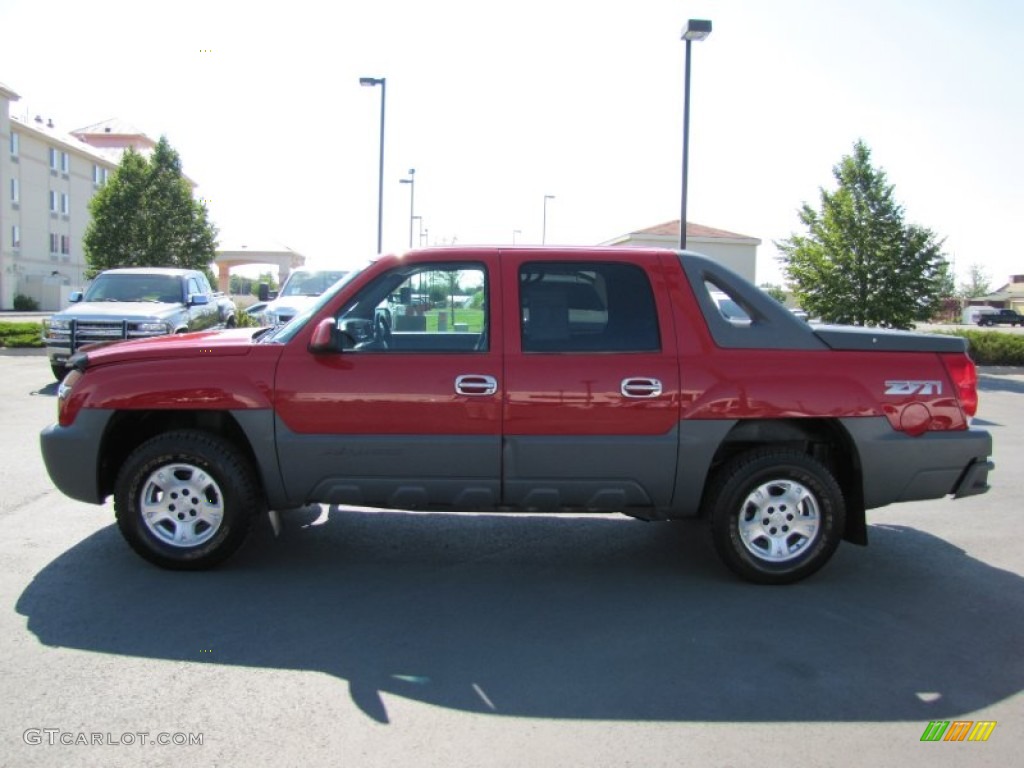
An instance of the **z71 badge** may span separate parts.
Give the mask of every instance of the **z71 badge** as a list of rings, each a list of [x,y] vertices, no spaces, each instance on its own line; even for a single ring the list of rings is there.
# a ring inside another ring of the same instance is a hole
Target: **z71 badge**
[[[885,382],[886,389],[885,395],[912,395],[916,394],[927,395],[942,395],[942,382],[937,380],[921,380],[917,381],[907,380],[894,380]]]

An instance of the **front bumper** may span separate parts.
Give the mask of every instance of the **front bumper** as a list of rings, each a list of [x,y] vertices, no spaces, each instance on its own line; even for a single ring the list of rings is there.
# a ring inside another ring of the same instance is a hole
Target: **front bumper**
[[[102,504],[106,496],[100,488],[100,467],[101,443],[107,424],[113,412],[99,409],[82,409],[72,425],[65,427],[55,423],[45,428],[40,435],[41,452],[48,473],[55,486],[68,497],[89,503]]]

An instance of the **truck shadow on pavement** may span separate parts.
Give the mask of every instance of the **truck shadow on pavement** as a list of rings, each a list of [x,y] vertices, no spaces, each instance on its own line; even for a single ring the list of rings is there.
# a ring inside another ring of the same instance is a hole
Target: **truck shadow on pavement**
[[[21,595],[16,608],[43,645],[161,660],[324,672],[347,682],[353,703],[378,723],[390,721],[383,693],[468,712],[522,717],[659,721],[927,721],[960,717],[1018,694],[1024,685],[1020,640],[1024,635],[1024,579],[978,561],[947,542],[912,528],[871,526],[869,549],[844,544],[828,567],[809,581],[786,587],[759,587],[737,581],[718,564],[702,526],[695,523],[646,524],[613,516],[575,518],[382,512],[313,507],[286,515],[279,541],[262,525],[244,549],[219,571],[176,574],[155,569],[134,556],[113,526],[102,529],[45,566]]]

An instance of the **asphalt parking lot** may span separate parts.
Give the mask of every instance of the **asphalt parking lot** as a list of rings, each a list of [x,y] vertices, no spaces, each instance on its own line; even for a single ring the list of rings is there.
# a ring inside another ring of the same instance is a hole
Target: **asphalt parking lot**
[[[39,457],[37,433],[55,417],[55,388],[44,356],[0,353],[0,615],[0,766],[218,765],[467,766],[811,766],[1012,765],[1024,746],[1024,562],[1019,533],[1024,501],[1024,370],[983,369],[978,422],[994,433],[996,470],[985,496],[900,505],[870,512],[870,547],[843,546],[824,571],[806,582],[780,589],[737,582],[718,562],[699,524],[645,524],[616,516],[448,515],[313,507],[287,515],[280,540],[264,525],[227,567],[208,573],[169,573],[150,567],[129,550],[113,525],[112,510],[73,502],[52,489]],[[995,721],[985,743],[922,743],[924,729],[933,721]]]

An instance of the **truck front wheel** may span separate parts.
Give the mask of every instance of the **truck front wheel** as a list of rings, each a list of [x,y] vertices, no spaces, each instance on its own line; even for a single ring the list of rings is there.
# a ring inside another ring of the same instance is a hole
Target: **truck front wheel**
[[[730,569],[745,579],[761,584],[779,584],[795,582],[812,574],[828,561],[837,547],[844,527],[845,505],[841,489],[830,471],[818,461],[800,451],[784,448],[763,448],[741,454],[724,465],[714,476],[709,487],[705,511],[710,520],[713,540],[720,557]]]
[[[246,538],[254,518],[263,507],[259,486],[249,462],[231,443],[215,435],[197,430],[178,430],[159,435],[143,443],[125,460],[115,483],[115,511],[119,529],[132,548],[144,558],[161,567],[179,570],[198,570],[215,566],[232,554]]]

